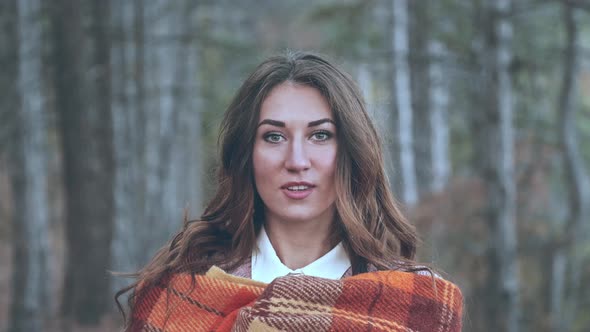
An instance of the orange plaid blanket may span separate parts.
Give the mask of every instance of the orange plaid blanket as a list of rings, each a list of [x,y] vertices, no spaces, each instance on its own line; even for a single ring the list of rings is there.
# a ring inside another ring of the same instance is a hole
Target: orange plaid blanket
[[[131,331],[358,331],[461,331],[462,296],[457,286],[440,278],[435,278],[436,291],[431,277],[417,274],[397,271],[382,271],[365,273],[339,280],[332,280],[302,275],[290,275],[276,279],[268,285],[248,279],[232,276],[213,266],[205,276],[196,276],[194,285],[189,274],[176,274],[138,296],[132,317]]]

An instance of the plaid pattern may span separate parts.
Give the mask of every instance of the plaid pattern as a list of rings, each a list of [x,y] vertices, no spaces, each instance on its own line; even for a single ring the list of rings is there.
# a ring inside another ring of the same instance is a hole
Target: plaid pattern
[[[429,331],[444,332],[461,330],[462,297],[460,291],[453,283],[435,277],[436,291],[431,277],[417,274],[397,271],[382,271],[366,273],[338,280],[332,280],[302,275],[290,275],[276,279],[268,285],[252,280],[229,275],[214,266],[205,276],[195,276],[196,282],[191,287],[191,276],[179,273],[141,294],[138,298],[134,309],[131,331],[355,331]]]

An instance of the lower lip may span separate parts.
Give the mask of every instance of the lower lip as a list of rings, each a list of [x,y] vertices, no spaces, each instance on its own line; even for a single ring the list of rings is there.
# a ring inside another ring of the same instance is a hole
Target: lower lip
[[[282,189],[284,194],[289,198],[299,200],[304,199],[309,196],[312,192],[314,188],[307,188],[309,189],[298,191],[291,191],[287,189]]]

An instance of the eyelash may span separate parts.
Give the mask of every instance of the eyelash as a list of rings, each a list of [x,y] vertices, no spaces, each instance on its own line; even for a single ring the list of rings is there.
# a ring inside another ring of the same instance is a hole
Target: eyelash
[[[282,134],[274,132],[271,132],[264,134],[263,139],[268,142],[274,144],[280,143],[278,141],[274,141],[270,140],[270,137],[278,136],[284,138]]]
[[[311,136],[312,137],[319,134],[327,136],[324,138],[326,139],[316,139],[316,141],[323,142],[328,140],[334,136],[331,132],[324,130],[319,130],[314,132],[313,132]],[[275,132],[268,132],[270,133],[266,133],[263,137],[264,140],[270,143],[275,144],[279,143],[279,141],[274,141],[270,140],[270,137],[277,136],[284,138],[284,137],[281,133]]]
[[[325,138],[325,139],[318,141],[326,141],[333,137],[333,134],[331,132],[323,130],[319,130],[315,132],[311,135],[314,136],[319,134],[327,136]]]

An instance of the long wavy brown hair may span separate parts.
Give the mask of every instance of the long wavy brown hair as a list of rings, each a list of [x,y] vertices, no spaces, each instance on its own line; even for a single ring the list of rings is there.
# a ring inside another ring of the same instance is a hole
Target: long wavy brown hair
[[[131,290],[128,302],[131,312],[139,292],[145,291],[169,275],[181,272],[195,274],[203,273],[214,264],[230,271],[250,258],[258,232],[264,220],[264,205],[254,187],[252,153],[261,104],[274,87],[286,82],[310,86],[320,91],[330,105],[338,131],[339,146],[336,175],[336,215],[334,236],[342,241],[352,261],[353,274],[365,272],[369,263],[380,269],[400,268],[407,270],[429,269],[414,262],[417,239],[415,228],[406,221],[389,188],[384,164],[380,139],[368,115],[360,90],[349,75],[322,57],[311,53],[289,51],[283,55],[272,57],[261,63],[240,87],[224,115],[218,140],[221,162],[218,172],[218,189],[199,220],[185,221],[183,227],[166,246],[162,247],[148,265],[136,273],[127,275],[135,278],[136,282],[116,293],[115,300],[123,313],[118,298]]]

